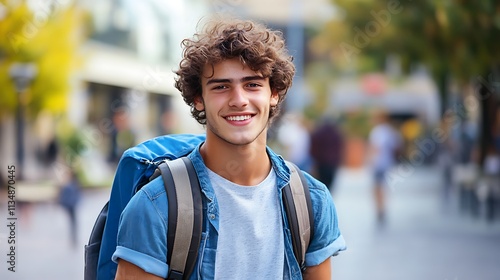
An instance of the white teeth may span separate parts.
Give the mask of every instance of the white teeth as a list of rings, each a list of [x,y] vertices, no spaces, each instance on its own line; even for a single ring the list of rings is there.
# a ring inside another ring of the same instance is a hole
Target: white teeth
[[[232,121],[243,121],[251,118],[251,116],[250,115],[246,115],[244,116],[229,116],[228,115],[227,120]]]

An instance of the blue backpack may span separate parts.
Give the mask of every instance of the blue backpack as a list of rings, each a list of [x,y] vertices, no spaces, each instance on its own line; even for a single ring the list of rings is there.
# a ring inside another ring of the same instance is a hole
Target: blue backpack
[[[205,135],[183,134],[175,134],[156,137],[129,149],[124,153],[118,165],[112,187],[109,201],[105,204],[98,216],[90,235],[89,241],[85,248],[85,259],[84,280],[101,280],[114,279],[118,265],[111,260],[112,256],[116,248],[116,240],[120,215],[131,198],[140,188],[156,177],[162,175],[169,203],[169,218],[168,225],[170,230],[167,234],[167,259],[170,269],[167,279],[187,279],[191,273],[196,262],[201,233],[201,225],[203,217],[201,193],[196,173],[190,161],[186,156],[205,140]],[[307,183],[299,169],[287,161],[288,166],[292,171],[291,183],[284,188],[283,197],[287,219],[292,232],[292,241],[293,249],[300,266],[304,269],[305,252],[312,236],[313,222],[311,203]],[[179,208],[178,200],[192,200],[193,210]],[[172,247],[181,248],[176,251],[172,251]],[[186,227],[186,220],[191,222]],[[177,223],[180,219],[184,223]],[[188,217],[186,213],[193,214]],[[184,185],[190,185],[189,189]]]

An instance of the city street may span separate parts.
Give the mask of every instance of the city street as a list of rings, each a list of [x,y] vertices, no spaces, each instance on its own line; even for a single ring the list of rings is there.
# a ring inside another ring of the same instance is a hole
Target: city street
[[[76,280],[83,279],[84,257],[83,247],[87,240],[96,218],[99,212],[109,196],[109,189],[86,191],[81,202],[78,213],[79,235],[79,245],[75,247],[71,246],[69,226],[69,218],[62,208],[53,202],[41,203],[27,207],[29,208],[18,209],[18,226],[16,239],[17,247],[17,257],[16,272],[7,271],[9,264],[4,261],[0,267],[0,279],[11,280],[24,279],[63,280]],[[1,254],[3,260],[7,259],[6,252],[8,245],[5,238],[7,233],[3,225],[0,234]],[[1,219],[6,222],[5,214],[8,208],[2,204]]]
[[[500,221],[490,224],[481,219],[476,219],[460,214],[454,198],[450,199],[447,206],[443,203],[438,170],[432,167],[424,167],[416,170],[410,177],[405,178],[388,190],[388,213],[385,227],[376,225],[370,185],[371,181],[368,170],[341,170],[334,194],[340,221],[340,226],[349,249],[333,259],[333,279],[352,280],[393,280],[431,279],[442,280],[487,280],[500,279]],[[17,233],[16,272],[8,272],[7,253],[7,227],[3,225],[0,231],[0,247],[3,261],[0,267],[0,279],[12,280],[21,279],[48,279],[52,280],[67,279],[83,280],[83,245],[87,240],[95,219],[109,195],[109,189],[86,191],[79,209],[80,246],[72,248],[69,236],[69,221],[62,209],[58,205],[49,202],[33,205],[18,215]],[[6,223],[7,204],[2,203],[1,219]]]
[[[340,226],[349,248],[333,259],[333,279],[362,280],[368,279],[373,280],[487,280],[500,279],[500,224],[498,220],[492,225],[483,220],[459,214],[456,196],[451,195],[447,204],[444,202],[439,169],[432,166],[418,168],[407,178],[401,180],[387,191],[388,214],[385,227],[380,227],[376,223],[373,200],[370,185],[371,180],[366,170],[342,170],[334,196],[340,221]]]
[[[266,171],[264,144],[277,154],[316,176],[322,182],[336,181],[321,195],[327,202],[314,209],[315,217],[331,217],[332,196],[338,216],[314,228],[307,215],[297,218],[301,230],[305,223],[315,241],[332,239],[318,247],[313,241],[306,263],[331,265],[331,279],[350,280],[500,280],[500,51],[500,0],[466,1],[344,1],[309,0],[255,1],[229,0],[207,1],[44,1],[12,0],[0,1],[0,78],[0,179],[0,280],[84,280],[85,249],[99,213],[109,199],[117,167],[129,176],[115,176],[123,182],[142,182],[150,178],[133,173],[150,171],[161,159],[182,156],[196,148],[196,160],[202,159],[216,173],[235,183],[252,184]],[[248,189],[227,193],[234,198],[224,199],[216,188],[217,198],[228,206],[208,214],[202,225],[210,225],[209,219],[221,224],[221,239],[231,244],[214,249],[210,246],[216,237],[204,232],[199,273],[210,268],[203,260],[217,255],[217,277],[238,280],[280,277],[282,261],[248,249],[283,253],[275,237],[282,221],[266,216],[270,212],[278,215],[270,200]],[[158,228],[147,215],[155,212],[139,204],[137,216],[123,232],[147,252],[160,247],[163,236],[146,237],[139,231]],[[348,249],[333,253],[337,224]],[[243,273],[231,272],[242,263],[260,264]],[[232,210],[246,203],[264,212]],[[264,218],[257,226],[247,224],[246,216]],[[179,229],[191,222],[183,216],[176,220]],[[328,260],[310,261],[318,251]],[[290,230],[284,230],[282,235],[305,237]],[[160,266],[154,263],[144,271],[155,272]],[[291,212],[306,205],[286,205]],[[271,276],[265,268],[275,268],[278,276]],[[236,248],[233,252],[222,254],[228,246]],[[259,245],[262,239],[269,241],[271,246]],[[118,224],[118,214],[108,220]],[[252,201],[241,202],[243,194]],[[322,231],[323,224],[334,231]]]

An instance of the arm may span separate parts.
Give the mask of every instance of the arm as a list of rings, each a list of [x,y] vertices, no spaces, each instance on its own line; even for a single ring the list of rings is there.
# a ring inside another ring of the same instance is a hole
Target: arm
[[[307,267],[303,275],[303,279],[306,280],[330,280],[331,278],[331,258],[327,258],[324,262],[316,266],[311,266]]]
[[[116,275],[115,280],[140,280],[138,279],[145,280],[162,280],[163,278],[157,276],[146,272],[142,269],[135,265],[122,259],[120,259],[118,263],[118,267]]]
[[[307,250],[305,259],[306,269],[303,274],[303,279],[318,279],[322,280],[331,279],[331,257],[342,251],[346,250],[345,241],[338,227],[338,219],[332,197],[330,193],[326,187],[307,173],[303,173],[310,182],[309,187],[314,214],[314,235]]]
[[[159,206],[167,205],[167,201],[166,195],[161,196],[157,196],[158,192],[163,189],[162,179],[158,177],[143,187],[138,193],[133,196],[121,214],[117,237],[117,245],[114,253],[112,259],[120,268],[120,276],[116,279],[143,279],[139,276],[146,272],[161,277],[166,277],[169,268],[166,262],[167,248],[166,240],[167,232],[164,213],[157,211]],[[157,197],[157,200],[151,200],[150,197]],[[161,279],[148,277],[144,279]]]

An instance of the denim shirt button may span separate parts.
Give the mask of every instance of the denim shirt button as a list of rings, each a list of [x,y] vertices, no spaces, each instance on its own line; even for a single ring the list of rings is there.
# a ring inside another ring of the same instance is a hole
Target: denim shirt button
[[[209,217],[209,218],[213,220],[214,218],[215,220],[215,215],[214,214],[210,214]]]

